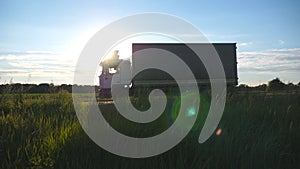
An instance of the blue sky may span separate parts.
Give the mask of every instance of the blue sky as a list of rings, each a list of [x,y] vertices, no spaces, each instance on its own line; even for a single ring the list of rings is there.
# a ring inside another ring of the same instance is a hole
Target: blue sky
[[[0,4],[0,84],[12,82],[31,83],[42,83],[42,82],[59,84],[63,83],[72,84],[74,67],[81,50],[87,41],[93,34],[104,26],[116,20],[129,15],[146,12],[160,12],[177,16],[186,20],[199,28],[211,42],[238,42],[238,65],[239,83],[254,85],[264,83],[278,76],[282,81],[298,83],[300,79],[300,14],[300,1],[201,1],[158,0],[144,1],[139,0],[107,1],[35,1],[31,0],[17,1],[2,0]]]

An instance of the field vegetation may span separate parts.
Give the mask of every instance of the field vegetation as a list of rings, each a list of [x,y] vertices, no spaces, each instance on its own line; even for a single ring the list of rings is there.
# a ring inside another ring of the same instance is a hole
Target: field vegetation
[[[72,100],[72,94],[63,88],[56,88],[57,90],[48,90],[44,93],[30,93],[21,86],[17,88],[12,85],[1,85],[0,106],[0,168],[88,168],[111,169],[198,169],[216,169],[224,168],[228,169],[277,168],[300,168],[300,94],[299,85],[279,84],[275,81],[268,84],[255,87],[243,85],[228,90],[227,99],[225,110],[217,131],[209,140],[202,144],[198,144],[198,138],[209,108],[209,94],[201,93],[201,105],[196,123],[186,138],[172,149],[160,155],[142,159],[133,159],[121,157],[110,153],[97,146],[83,131],[77,119]],[[155,121],[145,125],[131,123],[118,114],[112,104],[98,104],[104,116],[115,129],[127,135],[138,137],[146,137],[160,133],[170,126],[176,117],[176,97],[170,97],[167,108],[161,117]],[[132,101],[139,109],[145,109],[143,102],[136,98]]]

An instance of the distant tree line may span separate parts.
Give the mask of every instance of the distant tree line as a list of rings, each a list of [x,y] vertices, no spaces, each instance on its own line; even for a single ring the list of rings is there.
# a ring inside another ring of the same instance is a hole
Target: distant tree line
[[[79,87],[81,92],[88,92],[92,90],[90,89],[97,90],[97,87],[95,86],[85,86],[66,84],[56,85],[49,83],[51,84],[46,83],[36,84],[27,84],[15,83],[13,84],[4,84],[0,85],[0,92],[1,94],[20,93],[57,93],[61,91],[66,91],[70,93],[72,92],[72,87],[74,86]]]
[[[268,84],[263,84],[256,86],[249,86],[244,84],[240,84],[237,88],[238,90],[243,91],[251,90],[251,91],[255,90],[253,91],[291,91],[300,90],[300,81],[298,84],[288,83],[286,84],[282,82],[279,78],[276,78],[268,82]]]
[[[57,85],[45,83],[38,84],[27,84],[15,83],[13,84],[4,84],[0,85],[0,93],[2,94],[17,93],[57,93],[61,91],[66,91],[70,93],[72,92],[72,87],[78,87],[82,93],[94,91],[98,91],[98,86],[85,86],[66,84]],[[241,91],[292,91],[299,90],[300,92],[300,81],[298,84],[288,83],[286,84],[282,82],[279,78],[276,78],[268,82],[268,84],[263,84],[256,86],[249,86],[245,84],[241,84],[238,86],[234,88],[234,90]]]

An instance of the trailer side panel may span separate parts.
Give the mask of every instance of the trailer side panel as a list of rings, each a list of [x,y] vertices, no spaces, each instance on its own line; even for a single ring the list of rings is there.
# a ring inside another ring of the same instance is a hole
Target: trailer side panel
[[[143,56],[135,53],[140,50],[153,48],[162,49],[171,52],[181,59],[186,63],[193,73],[196,79],[199,84],[209,84],[211,80],[221,78],[219,77],[209,77],[204,65],[197,55],[188,46],[195,48],[205,57],[212,57],[212,55],[217,54],[221,61],[225,72],[226,79],[227,85],[237,85],[238,81],[237,72],[236,49],[236,43],[215,43],[211,44],[205,43],[193,43],[188,45],[179,43],[134,43],[132,46],[132,50],[133,54],[132,59],[132,71],[135,72],[135,65],[142,61]],[[133,85],[143,85],[147,84],[158,85],[170,85],[175,83],[174,79],[164,73],[159,73],[159,71],[152,69],[148,69],[136,75],[133,79]],[[185,75],[183,73],[178,80],[189,81],[189,79],[185,79]],[[207,52],[207,49],[212,49],[213,46],[216,52]],[[162,54],[160,57],[164,57]],[[213,65],[207,65],[210,66],[215,66]],[[180,66],[179,64],[175,66]]]

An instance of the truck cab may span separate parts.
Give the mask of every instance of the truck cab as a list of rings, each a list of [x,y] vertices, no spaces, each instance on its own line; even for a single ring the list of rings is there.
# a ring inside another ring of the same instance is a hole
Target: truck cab
[[[128,87],[131,82],[131,64],[129,60],[124,60],[119,58],[118,52],[120,51],[116,50],[115,50],[113,54],[108,58],[101,62],[100,64],[102,67],[102,72],[99,78],[100,89],[99,90],[100,94],[100,98],[111,98],[111,86],[115,84],[118,85],[124,85],[124,87]]]

